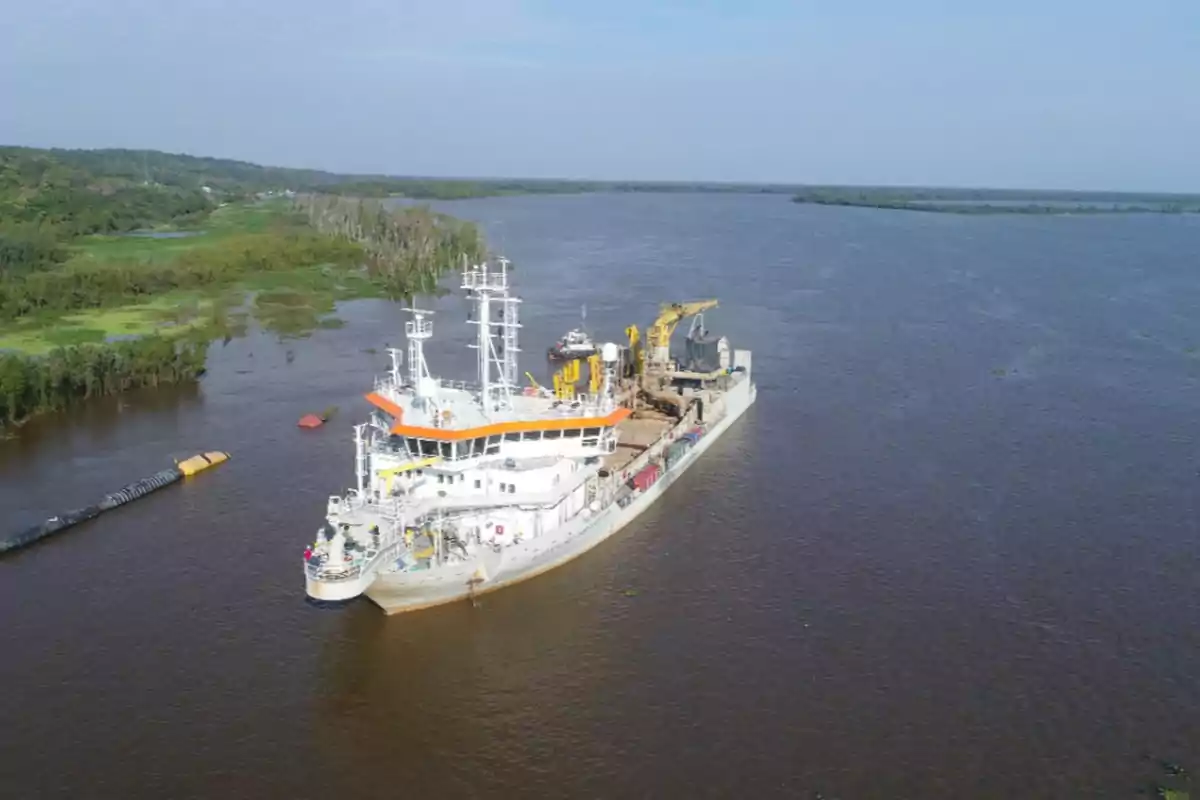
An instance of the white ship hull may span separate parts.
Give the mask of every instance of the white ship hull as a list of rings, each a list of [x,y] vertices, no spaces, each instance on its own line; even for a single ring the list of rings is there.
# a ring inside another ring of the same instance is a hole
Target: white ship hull
[[[476,301],[471,323],[477,327],[478,382],[470,384],[436,378],[429,372],[422,346],[433,334],[428,312],[414,308],[404,331],[408,340],[408,375],[401,374],[401,352],[391,348],[392,369],[364,398],[376,408],[368,422],[355,426],[355,488],[329,499],[325,522],[303,554],[307,594],[316,601],[344,601],[365,594],[389,614],[435,606],[503,588],[559,566],[604,541],[652,505],[756,400],[750,350],[732,350],[727,339],[708,336],[699,315],[716,300],[664,304],[648,333],[651,351],[639,349],[637,327],[629,328],[630,351],[607,341],[589,358],[587,391],[580,391],[578,363],[555,374],[553,391],[537,385],[517,389],[519,300],[509,293],[507,261],[500,260],[498,270],[485,263],[464,268],[462,288]],[[684,362],[670,357],[670,334],[680,319],[694,317]],[[587,339],[579,330],[563,340],[567,350]]]
[[[417,610],[491,592],[534,577],[572,560],[604,541],[648,509],[753,404],[756,398],[756,387],[750,379],[739,382],[723,396],[725,413],[688,452],[652,486],[623,508],[613,502],[593,515],[581,514],[560,528],[532,540],[504,548],[498,553],[488,549],[469,561],[423,572],[382,573],[347,582],[343,585],[324,582],[318,587],[310,585],[308,594],[328,600],[343,600],[364,593],[388,614]],[[485,577],[472,585],[472,577]]]

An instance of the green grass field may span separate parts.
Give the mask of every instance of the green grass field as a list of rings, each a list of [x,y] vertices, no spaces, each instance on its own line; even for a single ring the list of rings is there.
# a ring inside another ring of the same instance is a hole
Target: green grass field
[[[284,222],[288,213],[286,206],[278,202],[252,205],[229,205],[216,209],[198,228],[184,229],[162,228],[154,231],[158,233],[181,233],[186,235],[178,237],[122,236],[91,236],[73,245],[73,260],[150,262],[167,260],[183,252],[214,245],[227,237],[240,234],[265,232],[273,224]]]
[[[68,314],[31,317],[0,327],[0,351],[11,350],[33,355],[44,354],[57,347],[159,333],[176,337],[203,328],[214,337],[244,331],[247,316],[251,316],[265,329],[283,337],[305,336],[314,329],[340,326],[340,320],[332,316],[336,301],[383,296],[381,290],[364,275],[326,267],[306,267],[283,271],[267,271],[250,274],[236,284],[199,290],[170,292],[145,302]],[[195,234],[177,238],[118,236],[92,236],[75,245],[74,259],[98,262],[138,261],[143,262],[168,261],[181,253],[214,246],[230,236],[269,230],[272,225],[288,225],[287,206],[281,203],[225,206],[214,211]]]
[[[0,329],[0,350],[11,350],[33,355],[43,354],[57,347],[86,343],[100,342],[158,332],[170,336],[177,336],[214,323],[218,319],[213,313],[223,309],[224,297],[197,293],[172,293],[141,304],[95,310],[48,318],[30,318]]]

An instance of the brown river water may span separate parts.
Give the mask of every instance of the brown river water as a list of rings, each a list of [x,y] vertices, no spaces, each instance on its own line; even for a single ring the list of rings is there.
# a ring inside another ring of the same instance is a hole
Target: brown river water
[[[197,387],[138,393],[31,423],[16,441],[0,442],[0,519],[14,531],[80,505],[201,450],[230,450],[232,461],[0,562],[0,795],[6,798],[785,797],[810,798],[1125,798],[1162,777],[1158,757],[1200,770],[1200,547],[1196,507],[1200,478],[1200,219],[1189,217],[975,217],[797,206],[778,196],[587,196],[468,200],[441,207],[479,222],[517,265],[526,365],[543,378],[543,349],[587,308],[589,326],[610,339],[652,319],[658,301],[719,296],[707,326],[754,350],[759,402],[653,509],[602,546],[558,570],[481,600],[387,618],[366,600],[332,610],[305,603],[300,552],[319,524],[327,496],[352,482],[351,425],[368,412],[362,395],[385,366],[384,343],[401,344],[404,315],[392,304],[367,300],[342,307],[346,327],[285,344],[260,334],[213,347],[209,373]],[[438,300],[430,367],[449,378],[470,377],[465,302]],[[301,431],[295,420],[334,404],[341,412],[324,429]]]

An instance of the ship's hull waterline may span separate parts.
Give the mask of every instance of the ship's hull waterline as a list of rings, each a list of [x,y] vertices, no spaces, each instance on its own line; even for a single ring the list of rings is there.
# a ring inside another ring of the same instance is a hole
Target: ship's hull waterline
[[[676,465],[666,472],[655,484],[623,509],[612,503],[590,518],[576,520],[543,539],[503,549],[499,554],[489,550],[462,564],[421,573],[380,573],[362,584],[346,587],[347,597],[329,596],[321,599],[340,600],[362,592],[388,614],[419,610],[492,592],[535,577],[578,557],[607,539],[643,513],[743,415],[756,399],[756,386],[748,379],[733,387],[724,397],[726,412]],[[471,580],[482,568],[488,579],[472,584]]]

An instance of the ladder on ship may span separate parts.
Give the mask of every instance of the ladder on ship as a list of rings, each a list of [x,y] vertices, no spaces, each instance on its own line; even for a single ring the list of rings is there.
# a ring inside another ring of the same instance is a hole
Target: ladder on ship
[[[501,353],[508,357],[502,359],[503,380],[511,388],[517,387],[519,381],[518,376],[517,355],[520,351],[518,342],[519,316],[519,299],[510,297],[503,297],[501,315],[504,324],[501,327]]]

